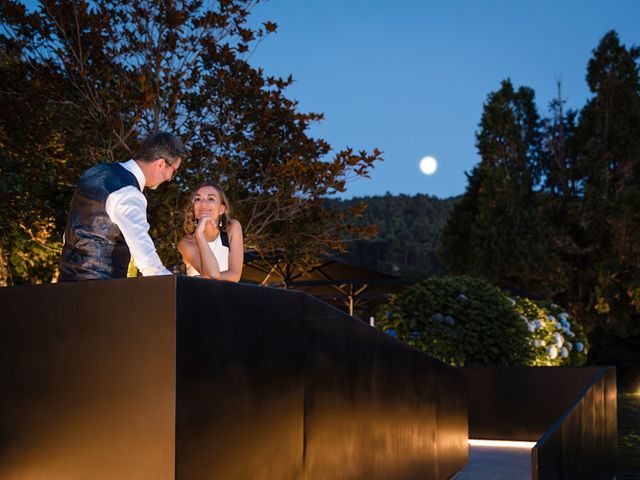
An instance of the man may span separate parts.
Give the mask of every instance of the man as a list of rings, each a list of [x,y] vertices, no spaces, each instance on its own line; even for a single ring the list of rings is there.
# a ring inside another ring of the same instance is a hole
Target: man
[[[145,186],[154,189],[164,182],[172,179],[186,153],[185,147],[178,138],[168,133],[160,132],[147,137],[134,159],[123,163],[96,165],[85,172],[80,179],[73,196],[64,236],[64,244],[60,262],[60,282],[97,279],[126,278],[131,255],[136,266],[145,276],[172,274],[163,266],[148,232],[149,226],[146,213],[147,201],[142,192]]]

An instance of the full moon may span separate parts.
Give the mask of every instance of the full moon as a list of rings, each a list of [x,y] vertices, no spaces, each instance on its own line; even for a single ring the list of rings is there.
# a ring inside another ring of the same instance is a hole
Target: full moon
[[[422,158],[420,162],[420,169],[424,174],[428,175],[432,175],[436,171],[437,167],[437,162],[435,158],[431,156],[427,156]]]

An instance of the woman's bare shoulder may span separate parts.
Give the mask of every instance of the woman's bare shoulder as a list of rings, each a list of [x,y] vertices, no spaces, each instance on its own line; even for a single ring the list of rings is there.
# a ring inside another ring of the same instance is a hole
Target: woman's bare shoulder
[[[189,248],[195,245],[196,245],[196,241],[192,235],[188,234],[181,238],[178,243],[178,247],[179,249],[184,248]]]
[[[229,227],[228,230],[231,231],[237,231],[237,230],[242,228],[240,222],[236,219],[231,219],[229,223]]]

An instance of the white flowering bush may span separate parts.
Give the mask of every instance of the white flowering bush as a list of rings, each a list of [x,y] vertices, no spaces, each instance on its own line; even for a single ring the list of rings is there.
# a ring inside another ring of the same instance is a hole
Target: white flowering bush
[[[540,366],[581,365],[586,361],[588,346],[586,336],[580,324],[558,305],[535,301],[525,298],[517,297],[512,299],[515,308],[521,319],[527,326],[528,337],[527,341],[532,351],[532,365]]]

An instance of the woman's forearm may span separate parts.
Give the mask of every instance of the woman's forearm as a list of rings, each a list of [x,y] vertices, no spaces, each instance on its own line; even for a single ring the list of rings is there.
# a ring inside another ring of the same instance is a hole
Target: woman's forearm
[[[238,283],[241,277],[241,272],[237,272],[233,270],[227,270],[225,271],[220,273],[220,275],[219,279],[221,280]]]
[[[196,235],[196,241],[200,255],[201,266],[202,270],[200,273],[202,277],[213,279],[221,279],[221,274],[219,265],[204,236]]]

